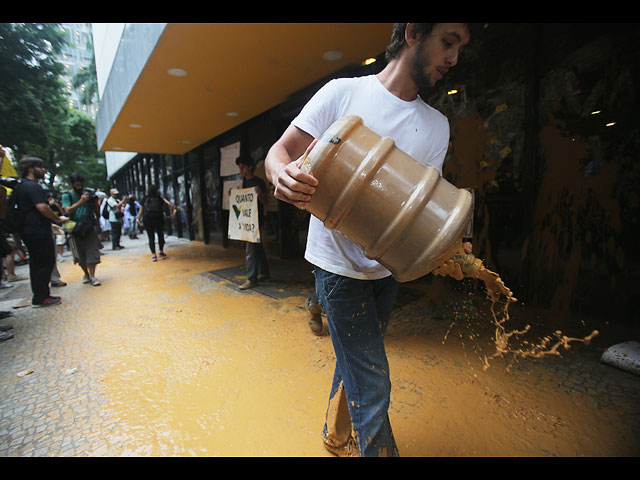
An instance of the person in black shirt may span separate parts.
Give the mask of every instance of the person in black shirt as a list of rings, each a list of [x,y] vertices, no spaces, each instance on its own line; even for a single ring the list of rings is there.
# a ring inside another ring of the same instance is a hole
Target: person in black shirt
[[[49,283],[56,258],[51,226],[51,222],[62,223],[68,221],[67,217],[56,215],[48,205],[48,198],[42,187],[38,184],[38,180],[44,178],[45,170],[43,161],[36,157],[25,157],[20,160],[18,167],[23,180],[17,188],[17,203],[24,222],[21,232],[21,237],[29,253],[29,268],[32,293],[32,307],[41,307],[55,305],[61,302],[60,297],[50,296]]]
[[[152,253],[152,262],[157,261],[155,245],[155,235],[158,239],[159,255],[161,259],[166,259],[167,255],[164,252],[165,239],[164,236],[165,211],[164,203],[170,207],[175,214],[176,207],[168,200],[161,196],[158,186],[154,184],[149,185],[149,193],[143,200],[136,218],[137,223],[147,231],[149,246]]]
[[[270,277],[267,259],[263,244],[263,236],[261,231],[260,239],[260,243],[256,243],[246,242],[246,248],[247,280],[238,287],[242,290],[254,287],[260,281],[266,281]],[[260,228],[264,221],[264,208],[268,202],[268,197],[266,187],[264,180],[254,174],[253,160],[249,157],[245,156],[241,156],[236,159],[236,165],[237,165],[243,178],[242,188],[246,188],[255,187],[258,197],[258,216]]]

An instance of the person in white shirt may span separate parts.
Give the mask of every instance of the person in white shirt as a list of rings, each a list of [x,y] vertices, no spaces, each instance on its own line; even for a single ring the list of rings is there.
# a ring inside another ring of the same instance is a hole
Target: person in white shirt
[[[120,243],[124,215],[121,209],[123,208],[127,201],[127,196],[119,200],[118,199],[119,191],[113,187],[110,191],[110,195],[107,199],[107,207],[109,210],[109,219],[111,234],[112,250],[120,250],[125,248]]]
[[[449,125],[445,116],[425,103],[418,93],[429,89],[457,63],[461,48],[469,42],[470,34],[467,24],[395,24],[386,54],[387,64],[378,75],[331,80],[317,92],[269,151],[265,163],[267,177],[275,187],[274,197],[302,208],[309,202],[319,181],[299,168],[304,152],[310,150],[333,122],[347,115],[361,116],[364,124],[379,135],[391,137],[397,146],[417,160],[441,171],[449,141]],[[377,456],[399,454],[388,416],[391,387],[388,363],[384,346],[384,337],[399,285],[384,266],[365,257],[363,249],[340,232],[326,228],[319,219],[311,216],[305,258],[315,266],[316,292],[327,319],[336,357],[336,365],[322,438],[326,449],[338,455]]]

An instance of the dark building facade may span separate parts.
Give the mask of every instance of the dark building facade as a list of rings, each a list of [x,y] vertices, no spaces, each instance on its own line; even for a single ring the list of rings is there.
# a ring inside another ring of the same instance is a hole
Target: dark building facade
[[[637,24],[489,24],[474,26],[474,37],[455,68],[431,91],[422,93],[427,102],[448,116],[451,128],[451,142],[444,169],[445,178],[460,188],[471,188],[474,193],[473,252],[500,275],[522,301],[566,311],[599,313],[620,320],[637,318],[640,311],[633,295],[640,276],[640,259],[635,244],[638,234],[640,195],[640,140],[637,113],[640,78],[640,30]],[[140,153],[110,178],[118,190],[142,197],[151,182],[159,184],[164,195],[183,208],[169,221],[168,231],[182,238],[233,246],[226,236],[228,212],[222,206],[223,183],[235,177],[220,175],[221,149],[235,143],[258,164],[257,174],[264,177],[263,161],[268,150],[315,91],[332,77],[374,74],[384,66],[382,54],[374,64],[345,68],[291,96],[287,101],[181,155]],[[308,214],[272,198],[266,234],[280,257],[303,256]]]

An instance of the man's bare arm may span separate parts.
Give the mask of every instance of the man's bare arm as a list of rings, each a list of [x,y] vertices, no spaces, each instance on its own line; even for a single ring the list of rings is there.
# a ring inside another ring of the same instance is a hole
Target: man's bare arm
[[[66,207],[63,207],[63,212],[67,215],[73,214],[78,208],[89,200],[89,194],[85,193],[84,193],[76,203]]]
[[[309,151],[315,143],[314,137],[294,126],[290,125],[278,141],[270,149],[265,160],[265,169],[268,180],[275,186],[274,197],[292,204],[300,208],[304,208],[311,198],[318,184],[318,180],[299,169],[300,160],[305,151]]]
[[[64,216],[60,217],[51,209],[47,203],[39,203],[35,205],[35,206],[38,211],[44,216],[49,219],[57,223],[62,223],[68,220],[68,218]]]

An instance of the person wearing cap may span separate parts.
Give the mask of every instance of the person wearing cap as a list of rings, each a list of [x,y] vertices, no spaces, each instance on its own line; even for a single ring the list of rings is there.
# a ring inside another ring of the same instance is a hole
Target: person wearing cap
[[[88,228],[74,229],[68,238],[75,263],[80,265],[84,273],[82,283],[99,286],[100,282],[95,276],[96,267],[100,262],[100,249],[102,245],[98,236],[98,227],[99,206],[97,197],[84,190],[84,177],[80,174],[75,172],[70,175],[71,191],[62,194],[62,207],[64,212],[72,221],[76,222],[76,227],[80,224],[85,224]]]
[[[124,215],[121,209],[126,203],[128,198],[126,195],[123,199],[118,200],[119,191],[113,187],[110,191],[110,195],[107,201],[107,208],[109,208],[109,221],[111,228],[111,232],[112,250],[119,250],[125,248],[120,245],[120,240],[122,229]]]

